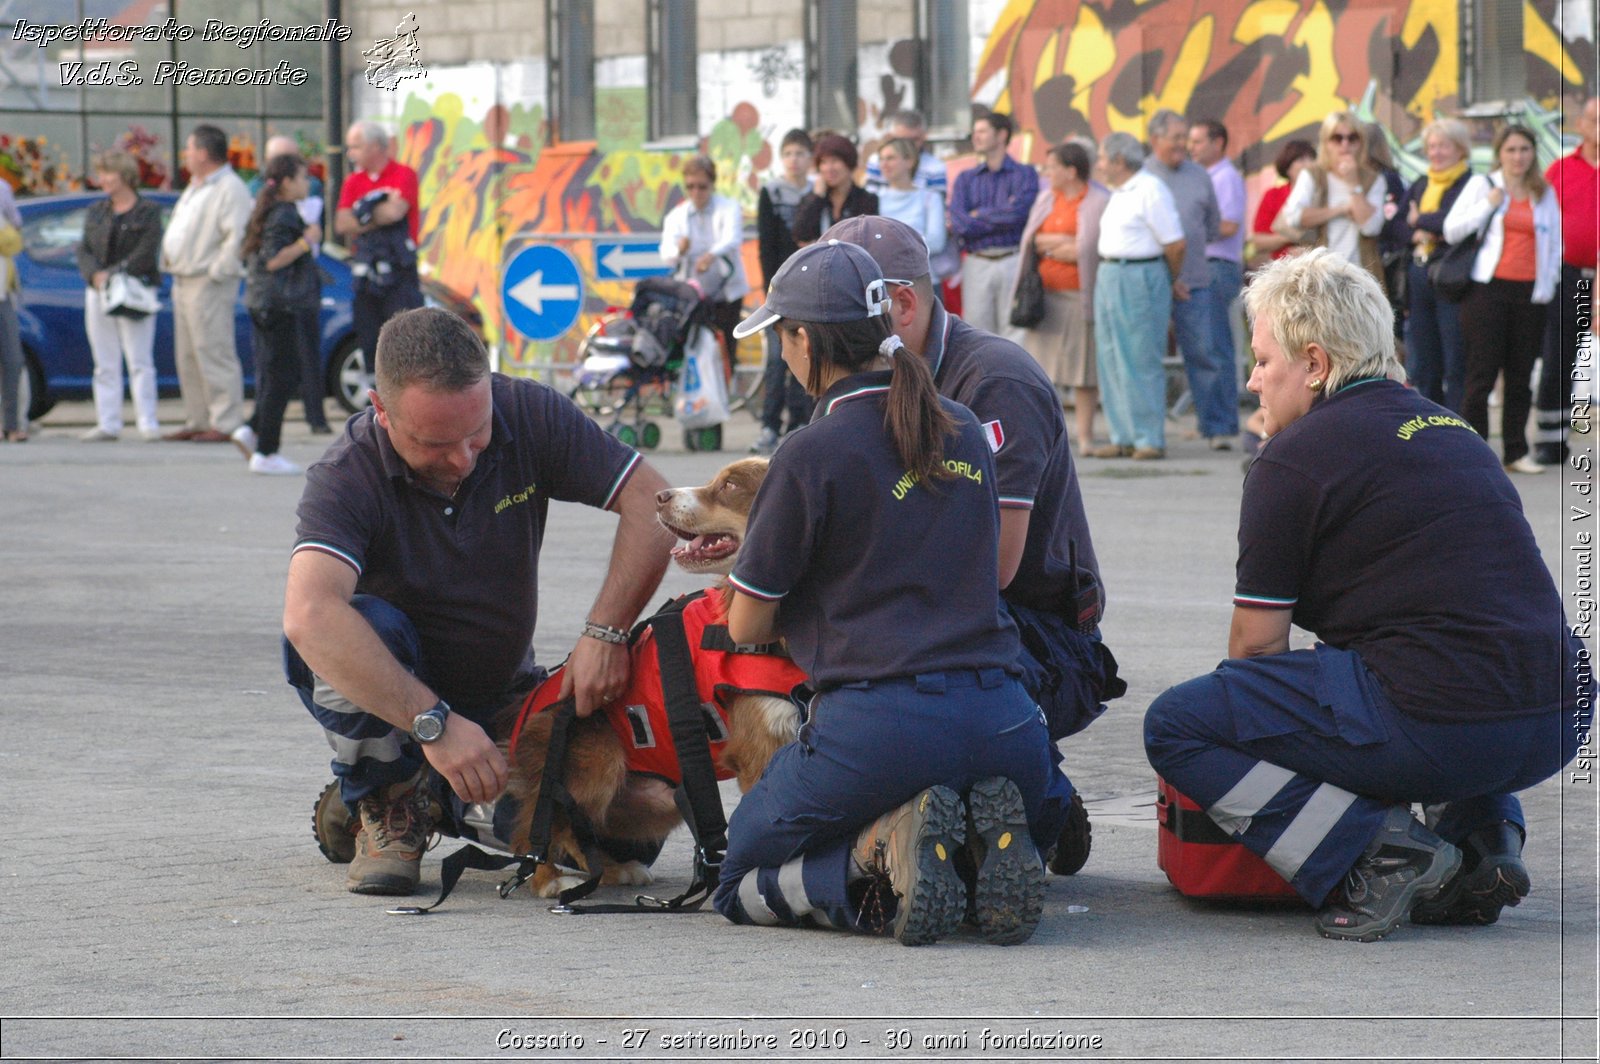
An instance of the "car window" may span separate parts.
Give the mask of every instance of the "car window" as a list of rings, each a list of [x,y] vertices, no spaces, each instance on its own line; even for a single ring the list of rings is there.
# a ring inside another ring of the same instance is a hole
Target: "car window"
[[[64,211],[48,213],[24,223],[23,229],[24,247],[29,258],[42,265],[76,269],[76,250],[81,239],[88,207],[86,205]]]

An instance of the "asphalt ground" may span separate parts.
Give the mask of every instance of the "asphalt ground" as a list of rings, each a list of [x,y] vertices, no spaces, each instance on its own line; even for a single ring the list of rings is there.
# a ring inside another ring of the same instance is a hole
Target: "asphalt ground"
[[[310,838],[310,809],[328,775],[326,745],[282,678],[279,644],[281,598],[301,479],[250,477],[231,446],[78,442],[90,405],[68,402],[48,416],[27,445],[0,444],[0,795],[0,1059],[1221,1060],[1596,1059],[1596,786],[1575,767],[1525,794],[1534,894],[1490,928],[1402,928],[1370,946],[1321,940],[1300,908],[1228,908],[1182,900],[1155,865],[1154,782],[1140,742],[1142,711],[1162,689],[1212,668],[1225,652],[1241,472],[1239,452],[1211,452],[1176,425],[1166,463],[1084,462],[1082,486],[1112,604],[1103,629],[1131,687],[1099,722],[1066,744],[1067,765],[1094,817],[1093,855],[1078,876],[1049,879],[1043,924],[1027,944],[1003,949],[962,937],[922,949],[835,932],[734,927],[709,911],[691,915],[561,916],[526,895],[496,896],[502,874],[470,873],[440,912],[421,918],[387,916],[384,900],[351,895]],[[570,649],[602,576],[615,518],[557,504],[543,556],[538,654],[552,664]],[[1516,479],[1548,562],[1561,566],[1570,616],[1581,594],[1574,530],[1593,527],[1592,507],[1557,475]],[[673,484],[699,484],[754,439],[754,422],[736,414],[722,454],[683,453],[671,424],[653,461]],[[664,897],[688,883],[688,834],[677,832],[656,867]],[[309,463],[328,441],[289,424],[285,453]],[[448,839],[424,861],[424,891],[435,887]],[[662,595],[698,586],[673,573]]]

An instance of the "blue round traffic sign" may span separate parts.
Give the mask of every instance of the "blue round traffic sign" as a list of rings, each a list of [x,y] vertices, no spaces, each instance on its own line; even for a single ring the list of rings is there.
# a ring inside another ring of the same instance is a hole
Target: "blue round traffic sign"
[[[527,339],[537,341],[554,340],[566,333],[577,321],[582,307],[583,283],[577,262],[566,250],[550,244],[532,244],[519,251],[506,266],[502,279],[501,296],[509,324]]]

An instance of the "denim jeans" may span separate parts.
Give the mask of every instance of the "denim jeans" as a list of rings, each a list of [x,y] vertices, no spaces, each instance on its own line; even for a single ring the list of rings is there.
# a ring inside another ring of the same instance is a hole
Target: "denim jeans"
[[[1466,370],[1465,348],[1459,320],[1459,305],[1439,298],[1427,276],[1425,268],[1413,262],[1409,268],[1408,282],[1409,306],[1405,332],[1407,359],[1406,370],[1412,384],[1423,396],[1456,412],[1462,408]]]

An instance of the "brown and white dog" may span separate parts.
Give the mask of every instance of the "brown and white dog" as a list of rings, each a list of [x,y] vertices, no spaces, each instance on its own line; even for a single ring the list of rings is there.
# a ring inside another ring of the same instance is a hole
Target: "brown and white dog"
[[[683,821],[674,802],[668,762],[675,767],[665,726],[647,719],[642,702],[660,697],[653,631],[633,644],[630,691],[588,717],[575,720],[569,739],[565,785],[602,837],[619,840],[660,842]],[[759,779],[773,752],[796,737],[800,714],[786,692],[804,678],[786,657],[740,653],[716,662],[691,638],[701,701],[721,710],[726,741],[713,746],[719,779],[736,778],[743,793]],[[726,576],[732,569],[743,541],[750,508],[768,467],[765,459],[753,458],[732,462],[703,487],[668,489],[658,495],[658,520],[682,542],[672,553],[675,562],[685,571]],[[502,742],[512,761],[508,793],[518,804],[509,841],[516,852],[527,853],[532,815],[542,779],[554,715],[540,711],[553,703],[561,681],[559,669],[522,706],[515,736]],[[546,863],[537,870],[532,883],[537,896],[552,897],[586,878]],[[552,855],[561,853],[583,872],[582,851],[563,811],[557,809],[552,834]],[[724,623],[726,604],[720,586],[691,606],[699,625]],[[604,883],[649,883],[651,873],[636,861],[604,868]],[[718,668],[738,670],[733,682]]]

